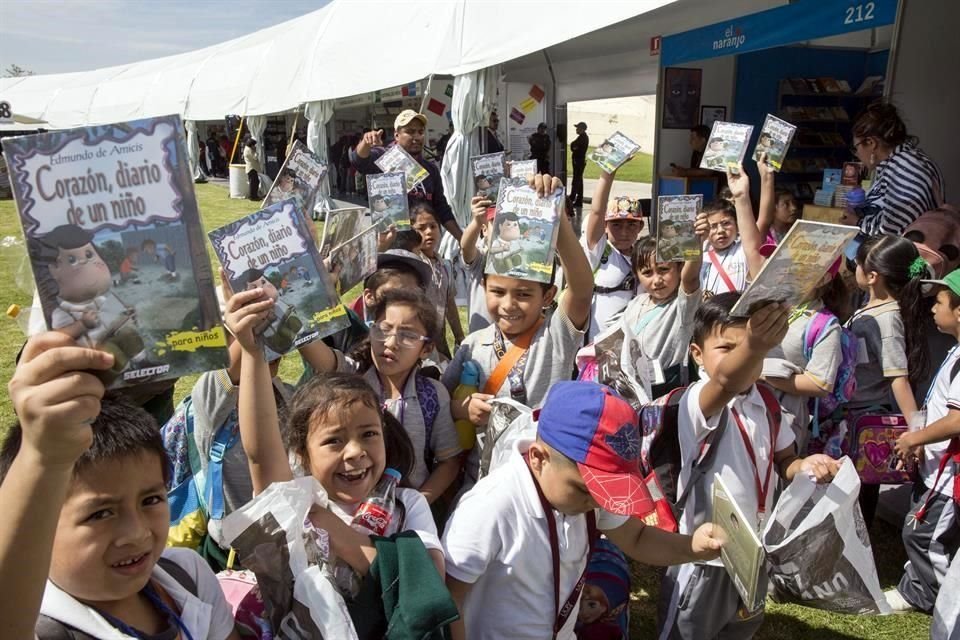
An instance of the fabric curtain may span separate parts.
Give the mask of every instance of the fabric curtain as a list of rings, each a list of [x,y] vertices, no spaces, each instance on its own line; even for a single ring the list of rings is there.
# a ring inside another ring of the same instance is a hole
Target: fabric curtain
[[[467,226],[470,219],[470,202],[473,195],[473,184],[469,158],[480,153],[480,137],[474,134],[478,126],[485,125],[495,105],[496,95],[496,83],[499,76],[499,65],[455,76],[452,100],[452,121],[455,130],[449,141],[445,151],[441,173],[445,195],[461,227]]]
[[[307,147],[323,161],[329,163],[328,154],[329,145],[327,133],[327,123],[332,119],[334,112],[334,100],[324,100],[307,103],[304,108],[304,115],[308,121],[307,138]],[[328,210],[335,208],[330,195],[329,170],[321,180],[319,189],[318,206],[324,207]]]
[[[199,141],[196,122],[189,120],[185,122],[185,127],[187,135],[187,150],[188,160],[192,177],[195,182],[205,182],[206,179],[199,166]]]
[[[263,137],[267,123],[267,116],[262,115],[256,116],[247,116],[246,121],[248,129],[252,138],[257,141],[257,152],[260,162],[261,171],[265,170],[266,166],[266,158],[265,147],[263,143]]]

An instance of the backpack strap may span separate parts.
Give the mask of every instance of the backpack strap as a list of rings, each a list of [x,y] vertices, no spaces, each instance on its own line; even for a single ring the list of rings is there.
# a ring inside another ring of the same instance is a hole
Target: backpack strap
[[[729,416],[729,407],[724,406],[717,426],[701,443],[698,456],[694,461],[690,476],[683,492],[678,498],[675,504],[674,510],[676,514],[681,514],[692,490],[704,476],[715,454],[716,448],[714,444],[719,442],[725,432]]]
[[[161,555],[156,564],[161,568],[182,587],[191,594],[198,597],[198,586],[194,578],[190,575],[188,571],[171,559]]]
[[[715,250],[711,249],[707,254],[707,255],[718,275],[727,287],[729,292],[736,292],[737,289],[732,280],[723,267],[722,263],[718,258]]]
[[[424,423],[425,431],[424,460],[428,467],[432,469],[433,463],[431,452],[431,444],[434,425],[439,413],[439,397],[436,389],[428,378],[418,371],[414,373],[415,389]]]
[[[825,309],[821,309],[815,313],[804,329],[803,339],[804,351],[804,357],[808,360],[812,359],[813,350],[826,330],[834,322],[840,323],[835,315]]]
[[[756,386],[766,408],[772,433],[779,433],[780,426],[782,422],[782,408],[776,396],[771,388],[764,383],[757,383]],[[774,448],[777,443],[771,442],[771,451],[775,452]]]
[[[208,458],[207,478],[202,488],[202,493],[211,519],[222,519],[225,514],[225,507],[223,487],[223,462],[227,451],[235,445],[240,437],[234,410],[226,421],[216,430]],[[189,428],[192,433],[192,412],[188,416]]]

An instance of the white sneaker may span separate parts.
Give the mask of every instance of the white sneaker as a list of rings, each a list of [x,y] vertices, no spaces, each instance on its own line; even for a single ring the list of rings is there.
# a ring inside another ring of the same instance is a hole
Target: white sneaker
[[[892,611],[894,614],[910,612],[916,610],[909,602],[905,600],[900,592],[895,588],[894,588],[884,592],[885,598]]]

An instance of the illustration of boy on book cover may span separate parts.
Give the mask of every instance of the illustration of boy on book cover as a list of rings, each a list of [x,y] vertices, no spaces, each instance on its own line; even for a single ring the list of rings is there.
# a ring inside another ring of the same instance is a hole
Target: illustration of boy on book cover
[[[722,172],[738,172],[738,166],[742,161],[753,129],[752,125],[715,121],[699,167]]]
[[[296,141],[269,191],[261,204],[262,208],[289,198],[294,198],[300,211],[308,215],[312,215],[319,196],[319,189],[321,181],[328,172],[328,166],[314,154],[301,141]]]
[[[375,162],[376,166],[384,173],[400,172],[405,176],[405,187],[404,194],[412,190],[428,176],[428,171],[415,159],[399,145],[393,145],[379,158]]]
[[[696,218],[702,208],[702,195],[698,194],[689,195],[663,196],[658,197],[658,206],[656,230],[657,234],[657,261],[666,262],[683,262],[689,260],[695,260],[700,256],[702,248],[701,242],[694,230]]]
[[[782,167],[785,156],[796,130],[795,126],[770,114],[768,114],[758,138],[758,141],[753,156],[754,161],[759,162],[762,154],[767,153],[766,161],[768,165],[779,171]]]
[[[314,242],[309,225],[292,200],[285,200],[211,232],[209,236],[233,292],[261,288],[265,296],[275,302],[273,309],[262,325],[255,329],[264,346],[267,359],[271,361],[297,347],[335,332],[348,325],[346,312],[332,287]],[[290,286],[289,274],[291,269],[303,279],[314,283],[309,287]]]
[[[384,230],[390,226],[395,226],[398,230],[407,229],[411,227],[408,201],[404,175],[400,171],[380,174],[370,174],[366,176],[368,197],[372,220]]]
[[[563,204],[564,194],[562,188],[542,198],[538,198],[534,189],[528,186],[525,178],[503,178],[500,185],[493,230],[487,256],[486,273],[542,282],[549,282],[552,273],[558,220]]]
[[[340,292],[348,291],[376,270],[378,233],[377,227],[373,226],[363,231],[358,235],[335,249],[331,253],[332,271],[340,270],[337,277],[338,287]]]
[[[328,212],[324,223],[322,238],[320,245],[320,254],[322,258],[326,258],[338,247],[357,235],[363,228],[365,213],[363,207],[350,207],[332,210]]]
[[[203,237],[184,142],[184,132],[179,116],[163,117],[4,139],[4,149],[45,321],[49,328],[67,333],[81,345],[109,351],[114,357],[114,367],[102,377],[109,389],[179,377],[192,372],[221,368],[227,363],[226,341]]]
[[[614,133],[592,152],[591,158],[602,170],[608,173],[612,173],[640,150],[640,146],[619,131]]]
[[[482,196],[496,203],[501,178],[505,176],[505,154],[501,152],[472,157],[471,162],[474,177],[475,195]]]

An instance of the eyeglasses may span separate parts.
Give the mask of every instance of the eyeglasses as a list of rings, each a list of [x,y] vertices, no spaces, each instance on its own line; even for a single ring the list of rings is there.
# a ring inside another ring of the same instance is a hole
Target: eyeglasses
[[[735,223],[730,220],[725,220],[720,222],[714,223],[709,225],[709,231],[715,231],[721,229],[729,229],[734,227]]]
[[[865,144],[867,139],[858,141],[854,140],[852,146],[848,148],[855,157],[858,153],[859,147]]]
[[[388,325],[384,327],[384,323],[374,323],[370,328],[369,334],[371,339],[380,343],[385,343],[389,337],[394,337],[398,347],[403,348],[412,348],[418,346],[422,343],[426,343],[430,342],[430,338],[408,330],[394,330]]]

